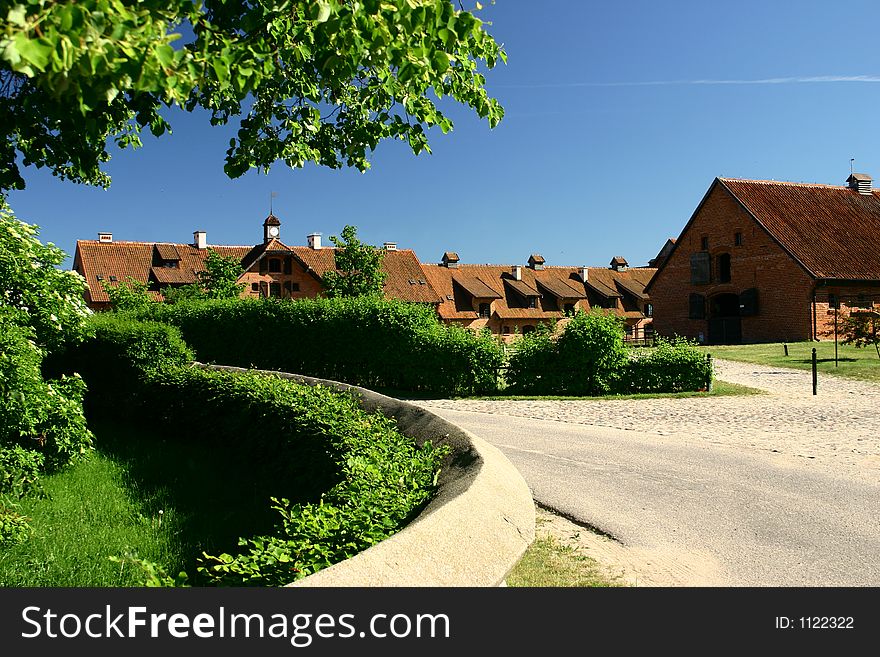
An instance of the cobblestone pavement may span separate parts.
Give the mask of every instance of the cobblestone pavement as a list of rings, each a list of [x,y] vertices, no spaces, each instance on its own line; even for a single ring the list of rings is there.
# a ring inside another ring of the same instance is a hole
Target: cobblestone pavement
[[[622,429],[751,450],[762,450],[800,459],[809,459],[828,467],[844,467],[872,481],[880,481],[880,385],[819,374],[817,396],[812,394],[811,371],[779,368],[715,359],[716,378],[764,390],[762,395],[625,400],[432,400],[413,402],[428,409],[446,409],[542,419]]]

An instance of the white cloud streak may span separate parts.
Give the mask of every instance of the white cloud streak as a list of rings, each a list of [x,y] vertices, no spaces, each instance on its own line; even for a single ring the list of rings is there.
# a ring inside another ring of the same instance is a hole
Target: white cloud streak
[[[645,81],[583,82],[497,85],[498,88],[541,89],[546,88],[613,87],[665,86],[714,85],[769,85],[792,84],[825,83],[880,83],[880,75],[857,75],[853,76],[821,76],[785,77],[754,79],[707,79],[685,80]]]

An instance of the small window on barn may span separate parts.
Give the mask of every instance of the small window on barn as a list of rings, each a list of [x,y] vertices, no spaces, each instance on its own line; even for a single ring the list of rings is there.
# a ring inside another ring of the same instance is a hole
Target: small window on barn
[[[491,303],[479,303],[479,316],[482,318],[490,318],[490,311]]]
[[[523,334],[528,334],[532,333],[536,330],[535,326],[531,325],[524,325],[522,331]]]
[[[565,305],[564,303],[564,312],[566,316],[574,316],[575,314],[575,304],[570,303],[566,303]]]
[[[711,283],[711,257],[709,253],[704,251],[692,254],[690,259],[691,273],[691,285],[703,285]]]
[[[273,297],[281,297],[281,287],[280,283],[276,282],[272,282],[270,285],[270,295]]]
[[[506,325],[505,324],[502,328],[502,332],[504,335],[508,335],[511,333],[510,326]]]
[[[267,259],[266,258],[262,258],[259,262],[259,269],[260,273],[266,273],[268,265]]]
[[[537,308],[537,297],[528,297],[527,306],[531,309]]]
[[[645,303],[645,310],[644,312],[646,317],[653,317],[653,304],[649,303]]]
[[[740,316],[752,316],[758,314],[758,290],[755,288],[751,288],[742,292],[739,298]]]
[[[706,251],[708,251],[709,247],[709,240],[708,236],[702,236],[701,239],[701,250]]]
[[[287,274],[291,274],[292,272],[292,258],[287,256],[284,260],[284,273]]]
[[[741,232],[736,232],[734,238],[734,242],[735,246],[742,246],[743,242],[743,237]]]
[[[291,285],[291,291],[294,292],[299,292],[300,290],[300,284],[296,282],[292,282]]]
[[[281,273],[281,260],[277,258],[273,258],[269,260],[268,268],[269,272],[274,273]]]
[[[731,258],[729,253],[722,253],[717,257],[718,265],[718,272],[719,282],[724,283],[730,282],[731,278]]]
[[[694,293],[689,295],[689,319],[705,319],[705,297],[702,295]]]
[[[251,290],[254,292],[258,292],[259,290],[259,283],[254,282],[254,283],[251,284]]]

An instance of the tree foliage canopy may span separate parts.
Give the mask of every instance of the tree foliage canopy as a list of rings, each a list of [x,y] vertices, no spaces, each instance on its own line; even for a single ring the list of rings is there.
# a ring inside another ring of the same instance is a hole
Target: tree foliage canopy
[[[503,108],[485,92],[482,68],[491,68],[507,56],[472,13],[456,9],[449,0],[206,0],[198,4],[187,0],[80,0],[71,3],[42,0],[0,1],[0,191],[24,187],[16,156],[27,166],[47,167],[64,179],[106,186],[110,180],[99,166],[110,158],[106,148],[109,138],[122,147],[140,145],[140,133],[145,127],[158,137],[170,128],[161,110],[169,106],[209,110],[213,125],[241,116],[240,127],[227,152],[225,172],[235,178],[254,167],[266,169],[279,160],[294,168],[310,162],[333,168],[351,165],[363,171],[369,167],[368,154],[384,138],[407,140],[414,153],[429,151],[426,129],[435,126],[448,133],[453,124],[439,109],[436,100],[447,96],[471,108],[494,127],[503,116]]]
[[[341,237],[331,236],[330,240],[337,248],[335,255],[336,270],[327,271],[324,275],[322,281],[325,288],[325,294],[330,297],[382,296],[384,282],[386,275],[382,268],[383,252],[375,247],[360,241],[357,237],[357,228],[347,224],[341,232]]]

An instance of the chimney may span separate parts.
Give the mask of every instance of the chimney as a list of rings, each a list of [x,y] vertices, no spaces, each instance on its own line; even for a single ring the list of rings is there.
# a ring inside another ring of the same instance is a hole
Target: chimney
[[[522,265],[514,265],[511,272],[515,280],[520,281],[522,280]]]
[[[307,236],[308,245],[312,250],[318,250],[322,248],[321,241],[322,233],[312,233]]]
[[[457,253],[453,252],[444,252],[442,259],[442,264],[448,268],[454,268],[458,267],[460,259]]]
[[[384,249],[387,251],[396,251],[397,249],[397,244],[394,242],[384,242]]]
[[[587,266],[582,266],[578,268],[578,273],[581,278],[584,282],[587,282],[589,277],[589,270]]]
[[[193,235],[194,239],[193,246],[199,249],[205,249],[207,245],[206,238],[206,231],[194,231]]]
[[[846,181],[851,189],[857,190],[859,194],[870,195],[872,194],[872,179],[869,175],[861,173],[853,173]]]
[[[98,241],[101,243],[112,243],[113,239],[112,237],[112,233],[106,232],[98,232]]]

